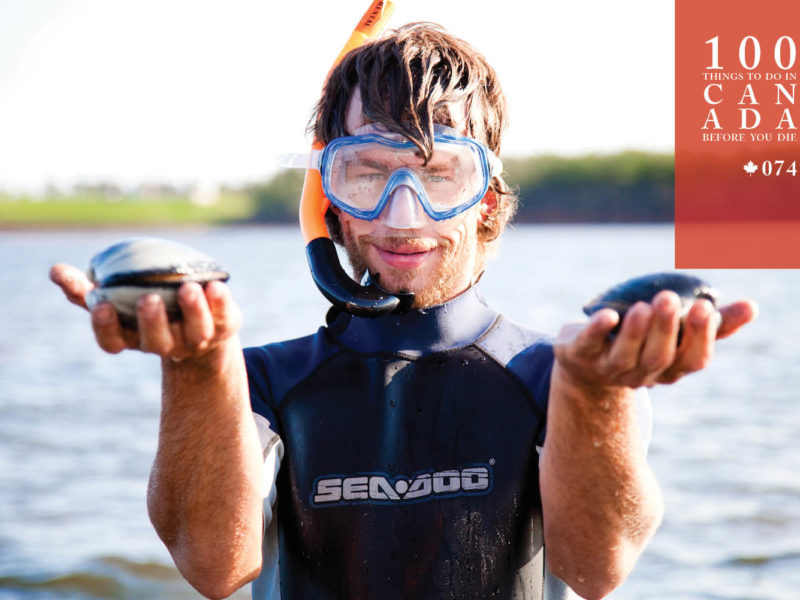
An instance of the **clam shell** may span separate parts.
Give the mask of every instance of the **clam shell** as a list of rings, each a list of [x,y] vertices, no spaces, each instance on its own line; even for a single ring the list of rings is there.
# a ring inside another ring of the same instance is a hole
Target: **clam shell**
[[[130,238],[117,243],[97,254],[91,259],[87,275],[96,287],[87,295],[86,302],[91,310],[101,302],[110,302],[118,312],[121,324],[129,328],[136,329],[136,302],[144,294],[155,293],[163,299],[169,320],[179,320],[181,315],[177,300],[177,291],[184,282],[193,281],[203,284],[213,280],[227,281],[229,276],[215,260],[189,246],[168,240],[153,238]]]
[[[716,309],[720,294],[710,284],[697,277],[681,273],[662,273],[650,274],[634,278],[619,284],[602,293],[584,305],[583,310],[585,314],[590,315],[603,308],[611,308],[620,314],[620,323],[629,308],[639,301],[650,302],[657,293],[663,290],[672,290],[678,295],[681,301],[681,319],[684,319],[694,301],[703,298],[709,300]],[[717,327],[721,321],[721,314],[716,313]]]

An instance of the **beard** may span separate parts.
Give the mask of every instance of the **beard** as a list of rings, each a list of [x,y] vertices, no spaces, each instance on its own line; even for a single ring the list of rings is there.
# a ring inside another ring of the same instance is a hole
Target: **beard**
[[[345,248],[356,280],[360,281],[368,270],[372,278],[378,281],[383,288],[390,292],[413,292],[415,296],[412,308],[423,308],[441,304],[450,299],[463,290],[455,289],[459,280],[463,278],[463,269],[472,267],[466,255],[468,244],[459,244],[457,248],[449,239],[436,240],[432,246],[430,238],[421,238],[400,236],[378,237],[367,235],[355,236],[345,228],[343,234]],[[388,250],[402,246],[406,248],[417,248],[421,251],[434,251],[438,255],[437,262],[428,276],[424,276],[420,269],[399,269],[385,266],[386,272],[383,277],[375,269],[371,269],[366,258],[372,244]]]

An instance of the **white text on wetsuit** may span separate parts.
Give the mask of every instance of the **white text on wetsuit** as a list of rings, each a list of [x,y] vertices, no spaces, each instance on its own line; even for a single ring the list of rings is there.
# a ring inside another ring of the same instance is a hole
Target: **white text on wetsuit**
[[[438,496],[447,496],[488,493],[491,486],[491,474],[490,467],[484,466],[471,467],[419,474],[411,478],[396,478],[392,480],[384,474],[362,474],[344,477],[340,476],[327,476],[316,480],[312,497],[312,504],[317,506],[347,503],[399,503],[432,499]]]

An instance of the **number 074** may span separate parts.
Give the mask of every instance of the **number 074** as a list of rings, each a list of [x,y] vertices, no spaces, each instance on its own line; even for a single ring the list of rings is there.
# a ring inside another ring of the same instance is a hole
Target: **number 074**
[[[762,162],[761,167],[761,171],[764,176],[773,176],[771,175],[779,176],[783,173],[795,176],[797,175],[796,161],[793,161],[787,165],[786,161],[782,160],[767,161]]]

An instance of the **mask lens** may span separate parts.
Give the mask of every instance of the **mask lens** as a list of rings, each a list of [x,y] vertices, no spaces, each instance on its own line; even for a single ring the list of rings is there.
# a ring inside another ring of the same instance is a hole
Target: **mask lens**
[[[365,143],[341,146],[332,157],[329,184],[332,192],[339,200],[356,209],[368,211],[376,207],[392,173],[397,167],[397,151],[378,143]]]
[[[339,138],[340,142],[329,145],[329,153],[326,159],[327,167],[322,169],[327,191],[336,204],[366,215],[360,218],[376,218],[365,214],[377,209],[382,200],[386,199],[392,190],[386,188],[397,186],[397,173],[406,173],[414,182],[403,181],[403,185],[410,185],[415,188],[430,216],[438,219],[450,217],[443,214],[475,203],[486,191],[488,184],[487,160],[480,145],[467,138],[444,136],[435,140],[432,159],[426,165],[420,152],[413,143],[374,135]]]
[[[479,157],[473,150],[471,146],[453,143],[437,142],[434,147],[434,153],[430,162],[426,165],[417,169],[416,173],[427,196],[432,209],[436,211],[447,211],[472,201],[475,196],[482,193],[482,171]]]

